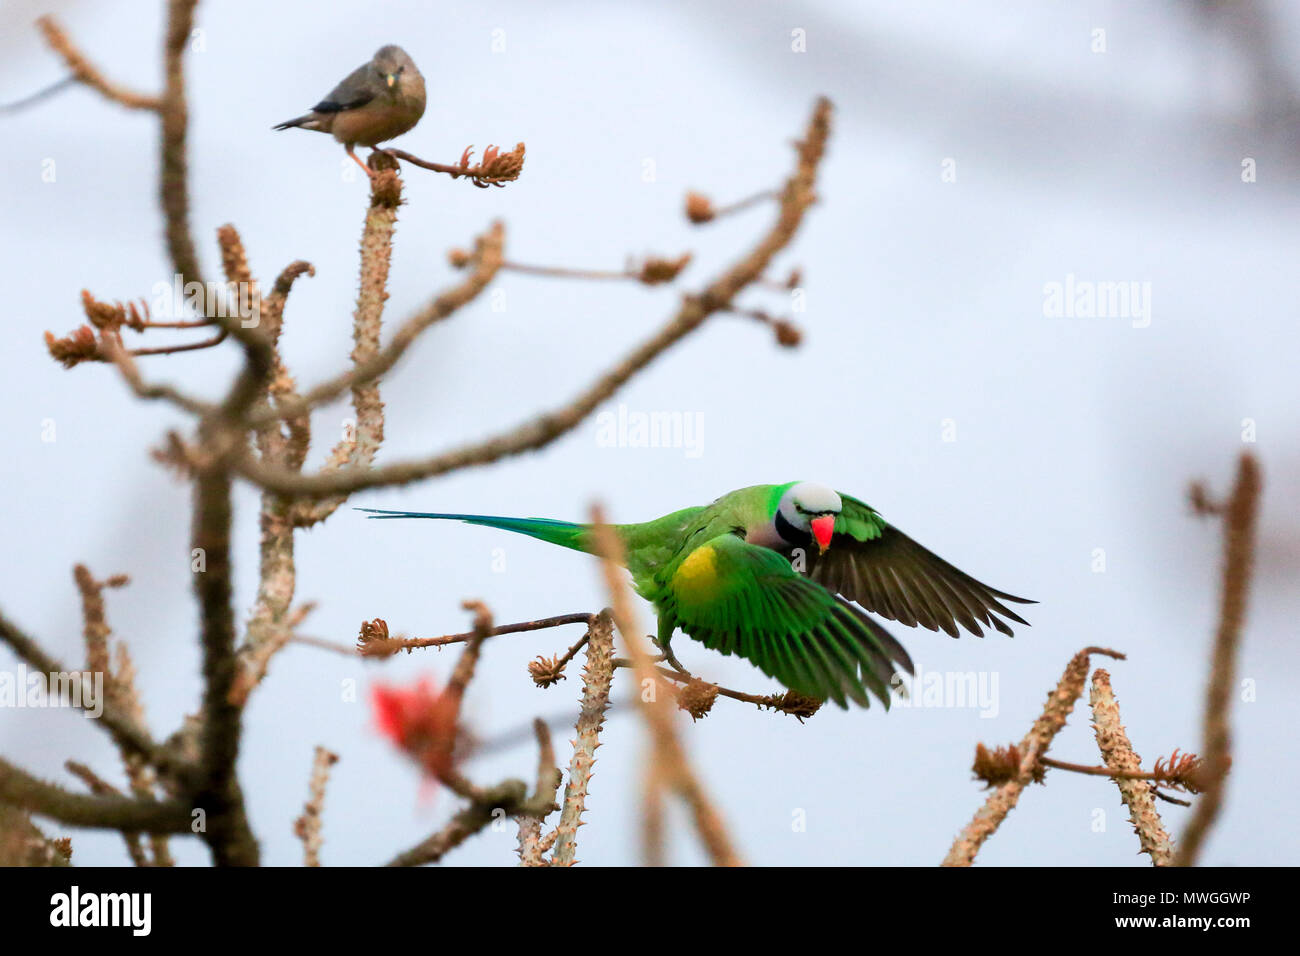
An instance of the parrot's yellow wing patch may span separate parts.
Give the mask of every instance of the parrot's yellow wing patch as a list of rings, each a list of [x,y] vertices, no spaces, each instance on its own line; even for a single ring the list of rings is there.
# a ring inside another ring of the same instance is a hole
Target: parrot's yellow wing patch
[[[717,552],[711,544],[704,544],[692,551],[681,563],[672,578],[672,587],[687,600],[698,600],[710,596],[716,592],[718,584]]]

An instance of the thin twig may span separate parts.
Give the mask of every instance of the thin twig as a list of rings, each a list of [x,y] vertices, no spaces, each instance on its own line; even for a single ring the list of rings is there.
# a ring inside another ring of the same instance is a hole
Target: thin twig
[[[400,149],[390,147],[376,152],[400,159],[425,169],[450,175],[454,178],[466,177],[476,186],[484,188],[491,186],[499,187],[518,178],[523,166],[525,155],[525,145],[521,142],[511,151],[503,153],[495,146],[486,147],[481,162],[471,166],[472,146],[464,150],[459,164],[445,164],[424,160]]]
[[[1041,766],[1085,775],[1105,777],[1114,780],[1148,781],[1158,784],[1168,782],[1167,775],[1149,771],[1113,769],[1107,766],[1093,766],[1063,761],[1043,756],[1039,760]]]
[[[115,335],[103,335],[101,339],[101,348],[107,358],[116,365],[125,381],[137,397],[147,400],[165,400],[190,413],[199,416],[210,415],[214,409],[211,404],[187,395],[171,385],[145,383],[133,359],[132,353],[122,345],[120,337]]]
[[[323,808],[326,788],[331,768],[339,760],[338,756],[320,745],[315,748],[309,786],[309,798],[300,817],[295,821],[294,832],[303,843],[304,851],[304,865],[310,867],[320,867],[320,852],[323,842],[321,834]]]
[[[136,685],[136,670],[127,645],[124,641],[118,641],[115,654],[116,666],[111,675],[106,675],[106,687],[111,685],[113,701],[139,726],[147,728],[143,703]],[[133,795],[143,799],[154,799],[159,781],[157,768],[141,756],[119,745],[118,749]],[[153,866],[172,866],[173,862],[166,834],[148,834]]]
[[[1203,758],[1205,769],[1201,797],[1181,838],[1174,865],[1190,866],[1195,864],[1207,834],[1219,814],[1223,798],[1225,778],[1231,763],[1230,703],[1235,689],[1236,656],[1246,612],[1248,593],[1253,568],[1257,512],[1262,480],[1259,465],[1253,455],[1245,453],[1240,456],[1234,488],[1223,512],[1224,529],[1223,566],[1219,616],[1205,705]]]
[[[83,637],[86,647],[86,667],[88,671],[108,676],[110,671],[110,658],[108,642],[111,630],[107,623],[103,591],[106,587],[123,585],[127,582],[124,576],[105,582],[97,581],[85,565],[77,564],[74,569],[74,579],[81,596],[83,620]],[[110,692],[106,681],[105,692]]]
[[[72,72],[72,76],[24,101],[20,105],[31,102],[49,94],[75,80],[95,90],[111,101],[130,109],[139,109],[157,111],[162,108],[162,100],[158,97],[139,93],[110,82],[75,46],[62,28],[52,16],[42,16],[35,22],[52,50],[59,55]]]
[[[688,192],[685,203],[686,217],[694,224],[701,224],[738,213],[767,200],[779,200],[782,194],[774,190],[764,190],[728,205],[716,208],[708,197],[698,192]]]
[[[684,670],[672,670],[662,667],[654,669],[655,674],[667,680],[680,684],[689,684],[693,682],[707,683],[716,691],[717,695],[757,706],[760,710],[767,709],[778,710],[802,718],[807,716],[808,699],[796,694],[792,699],[790,693],[758,695],[735,690],[703,680]],[[634,662],[620,660],[616,661],[616,666],[625,666],[636,667]]]
[[[20,111],[60,92],[80,81],[76,75],[70,75],[18,100],[0,104],[0,114],[8,114]]]
[[[675,259],[652,256],[638,263],[632,262],[621,270],[582,269],[533,265],[506,261],[501,262],[501,269],[529,275],[558,278],[588,280],[632,280],[648,286],[662,285],[673,281],[691,261],[692,257],[689,252]],[[452,265],[457,265],[469,259],[469,255],[458,250],[452,253]]]
[[[509,780],[491,789],[479,792],[478,798],[456,814],[447,825],[414,847],[399,854],[385,865],[392,867],[407,867],[439,862],[445,854],[493,822],[499,809],[504,812],[506,807],[516,805],[525,798],[526,786],[520,780]]]
[[[135,670],[125,643],[118,642],[116,671],[111,665],[108,639],[112,633],[107,621],[103,591],[107,588],[124,587],[129,581],[125,575],[116,575],[102,581],[96,579],[84,565],[74,567],[74,576],[82,601],[84,639],[87,651],[86,666],[88,672],[102,675],[104,702],[112,701],[114,706],[126,712],[137,726],[145,727],[144,710],[135,685]],[[119,744],[119,752],[134,796],[148,800],[155,799],[156,770],[143,756]],[[83,765],[69,762],[68,769],[89,785],[95,793],[102,795],[118,793]],[[170,853],[165,835],[149,834],[149,840],[153,858],[152,865],[171,866]],[[129,854],[137,866],[151,865],[137,834],[124,834]]]
[[[538,746],[538,762],[536,782],[531,800],[538,805],[546,802],[555,807],[559,787],[564,777],[556,765],[554,748],[547,723],[539,717],[533,721],[534,736]],[[520,862],[522,866],[545,866],[541,839],[542,816],[538,815],[519,815],[518,820]]]
[[[381,638],[365,640],[355,648],[363,657],[386,657],[403,650],[427,647],[436,647],[471,641],[479,635],[474,631],[428,638]],[[594,616],[587,612],[578,612],[530,621],[491,627],[485,637],[492,637],[520,633],[580,623],[589,625]],[[303,643],[315,643],[319,646],[326,646],[324,641],[307,640]],[[337,649],[332,645],[328,649]]]
[[[165,85],[159,108],[161,119],[159,196],[165,219],[165,235],[170,259],[183,287],[189,281],[204,282],[190,229],[187,146],[188,124],[188,107],[185,87],[184,54],[191,37],[197,0],[168,0],[168,13],[164,44],[164,67]]]
[[[131,356],[136,357],[170,355],[213,348],[224,342],[228,334],[227,330],[223,329],[213,336],[194,342],[163,346],[135,348],[127,350]]]

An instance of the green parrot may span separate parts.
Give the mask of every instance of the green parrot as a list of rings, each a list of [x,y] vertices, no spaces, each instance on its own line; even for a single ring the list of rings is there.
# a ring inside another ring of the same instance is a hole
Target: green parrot
[[[1036,602],[993,589],[952,566],[893,527],[867,504],[812,481],[740,488],[703,507],[690,507],[645,523],[613,525],[622,542],[636,592],[655,605],[658,616],[658,642],[667,660],[676,664],[669,643],[676,628],[714,650],[743,657],[793,691],[847,708],[849,700],[866,707],[872,692],[888,707],[896,665],[913,674],[912,660],[898,641],[854,604],[889,619],[958,636],[958,625],[982,637],[981,623],[1011,636],[1011,628],[997,616],[1028,625],[1001,600],[1027,604]],[[592,526],[549,519],[358,509],[380,519],[417,518],[454,520],[521,533],[559,546],[594,553]]]

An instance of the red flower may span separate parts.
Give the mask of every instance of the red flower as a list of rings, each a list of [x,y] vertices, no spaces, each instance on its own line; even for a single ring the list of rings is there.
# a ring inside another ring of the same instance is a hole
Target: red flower
[[[376,684],[372,689],[372,698],[378,729],[418,763],[432,778],[443,779],[452,769],[458,734],[460,694],[445,690],[438,692],[429,678],[425,677],[406,688]]]

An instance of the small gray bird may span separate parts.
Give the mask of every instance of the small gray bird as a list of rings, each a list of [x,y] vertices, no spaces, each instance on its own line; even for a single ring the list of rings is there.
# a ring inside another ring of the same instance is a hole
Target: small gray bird
[[[403,49],[395,45],[386,45],[377,51],[371,61],[353,71],[307,114],[272,127],[277,130],[296,127],[328,133],[345,146],[347,154],[372,177],[372,171],[355,155],[354,146],[361,145],[371,147],[401,135],[414,127],[425,112],[426,94],[424,79],[413,61]]]

